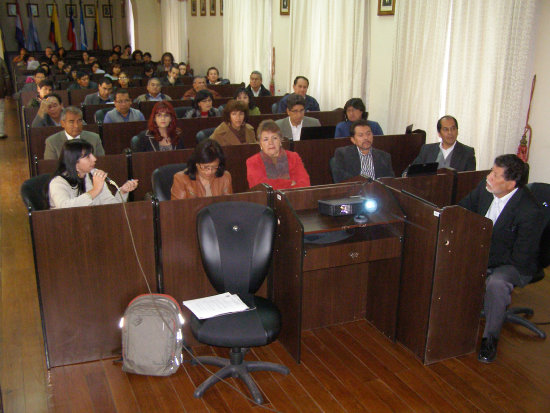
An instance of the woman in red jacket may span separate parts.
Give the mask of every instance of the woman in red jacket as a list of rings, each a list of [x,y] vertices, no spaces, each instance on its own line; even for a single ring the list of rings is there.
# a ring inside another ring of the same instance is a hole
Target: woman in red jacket
[[[282,149],[282,134],[278,125],[272,120],[265,120],[260,123],[257,130],[258,139],[261,150],[259,153],[247,159],[246,163],[247,167],[247,177],[250,188],[262,183],[272,186],[275,190],[310,186],[310,179],[300,157],[297,153]]]

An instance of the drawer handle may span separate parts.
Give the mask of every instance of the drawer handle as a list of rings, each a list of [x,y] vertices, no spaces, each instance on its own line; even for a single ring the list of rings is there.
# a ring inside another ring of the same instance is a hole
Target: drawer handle
[[[359,257],[359,253],[357,252],[350,252],[349,255],[352,259],[357,259]]]

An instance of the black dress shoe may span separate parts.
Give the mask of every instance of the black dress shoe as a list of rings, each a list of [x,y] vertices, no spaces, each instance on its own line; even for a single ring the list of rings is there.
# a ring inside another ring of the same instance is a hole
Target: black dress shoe
[[[496,357],[497,349],[498,339],[492,336],[488,336],[490,337],[483,338],[481,344],[480,351],[478,356],[478,360],[484,363],[490,363],[494,361]]]

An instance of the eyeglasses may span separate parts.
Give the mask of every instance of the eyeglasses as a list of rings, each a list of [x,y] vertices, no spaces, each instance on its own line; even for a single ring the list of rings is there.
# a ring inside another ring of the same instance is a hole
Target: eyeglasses
[[[215,166],[210,166],[202,164],[197,164],[198,168],[202,171],[209,171],[214,172],[218,169],[219,165],[219,164]]]
[[[293,109],[289,111],[293,113],[295,114],[298,114],[306,112],[305,111],[305,109]]]
[[[441,131],[446,133],[450,131],[451,132],[453,132],[457,130],[458,128],[455,126],[454,126],[447,128],[448,127],[443,127],[442,126]]]
[[[129,99],[121,99],[119,100],[115,100],[115,103],[128,103],[132,101]]]

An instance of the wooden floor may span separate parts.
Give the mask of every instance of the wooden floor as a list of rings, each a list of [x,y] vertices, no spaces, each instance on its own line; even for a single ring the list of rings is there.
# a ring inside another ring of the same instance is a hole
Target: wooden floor
[[[507,326],[501,338],[497,361],[490,365],[480,364],[474,354],[424,367],[405,349],[388,341],[364,320],[307,332],[302,343],[302,363],[298,366],[278,342],[250,352],[246,358],[280,362],[290,367],[291,374],[287,376],[262,372],[253,373],[268,403],[264,406],[282,412],[390,412],[422,412],[427,411],[456,412],[476,411],[493,412],[550,412],[550,340],[539,340],[520,328]],[[119,365],[107,360],[46,370],[32,253],[27,217],[19,195],[19,186],[28,175],[23,144],[19,137],[13,102],[9,103],[7,121],[8,140],[0,142],[0,164],[3,175],[0,181],[0,278],[1,282],[0,377],[4,411],[9,413],[64,412],[259,412],[265,410],[246,400],[224,384],[219,384],[207,392],[202,399],[193,399],[194,387],[208,376],[200,367],[186,364],[173,376],[164,379],[123,374]],[[550,321],[550,276],[543,281],[513,293],[514,304],[528,304],[536,309],[535,320]],[[194,349],[197,354],[224,354],[225,350],[202,347]],[[246,391],[241,384],[232,379],[231,383]]]

